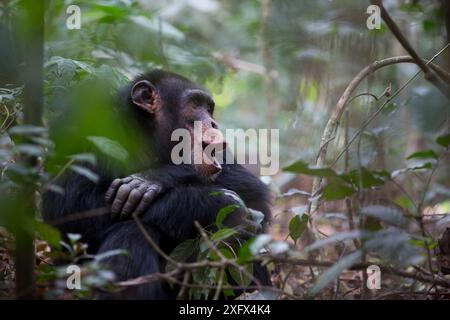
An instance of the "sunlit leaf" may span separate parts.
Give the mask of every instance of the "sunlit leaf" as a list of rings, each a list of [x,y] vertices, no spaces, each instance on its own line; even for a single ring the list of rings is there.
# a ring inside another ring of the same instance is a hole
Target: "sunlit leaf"
[[[332,170],[331,168],[323,167],[322,168],[311,166],[307,163],[301,160],[299,160],[288,166],[282,169],[285,171],[297,173],[300,173],[308,175],[324,177],[333,177],[337,176],[337,173]]]
[[[450,145],[450,134],[445,134],[447,135],[442,135],[437,138],[436,141],[438,144],[446,148],[448,148]]]

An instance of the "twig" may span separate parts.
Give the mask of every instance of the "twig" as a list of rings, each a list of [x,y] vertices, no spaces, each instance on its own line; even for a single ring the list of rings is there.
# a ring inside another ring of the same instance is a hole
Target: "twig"
[[[371,0],[371,3],[376,5],[380,8],[382,17],[393,34],[406,51],[408,52],[415,62],[424,73],[425,78],[438,88],[443,95],[450,99],[450,88],[437,77],[435,75],[431,68],[423,61],[403,34],[395,22],[391,17],[385,8],[382,0]]]
[[[411,56],[397,56],[373,62],[358,73],[349,84],[340,98],[337,103],[333,113],[328,122],[323,133],[319,150],[316,161],[316,165],[320,167],[325,165],[327,150],[327,145],[346,107],[352,93],[367,76],[380,69],[391,65],[403,63],[417,63]],[[378,115],[384,106],[407,85],[421,73],[419,71],[408,81],[392,96],[381,106],[370,120]],[[312,194],[315,194],[320,187],[321,178],[315,177],[313,181]],[[425,63],[429,64],[447,49],[450,45],[449,43],[430,59]],[[316,210],[312,206],[308,206],[308,213]],[[356,138],[356,134],[352,139],[350,143]]]
[[[144,226],[143,226],[136,213],[133,213],[132,217],[140,230],[147,241],[157,253],[167,261],[175,265],[176,266],[180,266],[180,262],[178,262],[173,259],[163,251],[148,233]]]

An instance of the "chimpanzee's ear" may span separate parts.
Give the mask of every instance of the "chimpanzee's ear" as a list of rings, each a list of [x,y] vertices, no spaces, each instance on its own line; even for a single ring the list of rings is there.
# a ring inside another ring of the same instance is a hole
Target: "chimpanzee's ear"
[[[131,98],[134,104],[138,106],[142,109],[148,112],[153,114],[159,109],[161,104],[161,100],[158,92],[154,85],[150,82],[146,80],[141,80],[134,85],[131,90]]]

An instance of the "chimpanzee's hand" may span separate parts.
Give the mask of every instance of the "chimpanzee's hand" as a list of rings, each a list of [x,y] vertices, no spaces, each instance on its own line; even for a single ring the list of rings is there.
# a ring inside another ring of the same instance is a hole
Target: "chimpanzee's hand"
[[[147,180],[137,174],[121,179],[114,179],[105,195],[105,199],[108,204],[111,204],[111,211],[113,220],[118,217],[122,219],[129,217],[132,213],[141,214],[148,209],[154,199],[161,193],[163,189],[161,184],[157,182]]]
[[[237,231],[242,239],[246,240],[256,235],[262,231],[262,220],[264,219],[264,215],[258,211],[247,208],[245,204],[241,198],[233,191],[226,189],[222,189],[223,194],[232,198],[239,206],[236,210],[232,212],[224,219],[223,224],[228,227],[233,228]]]

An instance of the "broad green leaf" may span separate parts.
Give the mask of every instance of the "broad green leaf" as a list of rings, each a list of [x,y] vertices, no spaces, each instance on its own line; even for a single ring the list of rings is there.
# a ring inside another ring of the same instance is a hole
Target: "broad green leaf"
[[[292,188],[287,191],[287,192],[280,195],[280,197],[288,197],[296,195],[300,195],[310,197],[311,195],[311,193],[294,188]]]
[[[157,19],[150,19],[144,16],[130,16],[130,20],[136,24],[144,28],[156,33],[161,32],[165,36],[173,38],[178,40],[182,40],[184,38],[184,34],[174,26],[162,20],[158,21]]]
[[[40,146],[32,144],[18,144],[15,149],[18,153],[30,156],[39,157],[44,155],[44,149]]]
[[[219,230],[212,235],[211,239],[218,242],[221,241],[225,240],[231,237],[237,233],[237,231],[233,229],[229,228],[224,228]]]
[[[31,135],[38,135],[42,134],[46,132],[46,129],[42,127],[30,125],[23,125],[19,126],[16,126],[10,129],[9,132],[12,135],[22,135],[26,136]]]
[[[252,281],[252,277],[249,275],[253,275],[253,264],[247,264],[249,265],[241,266],[248,272],[246,273],[239,270],[235,267],[231,267],[227,268],[231,276],[236,283],[240,286],[246,287],[250,285]]]
[[[59,231],[51,226],[41,221],[36,220],[32,219],[30,223],[33,228],[42,239],[46,241],[52,246],[57,247],[55,248],[60,248],[61,235]]]
[[[73,165],[70,166],[70,169],[79,174],[83,176],[89,180],[95,183],[98,183],[99,179],[99,176],[91,170],[87,168],[73,164]]]
[[[446,148],[448,148],[450,145],[450,133],[448,134],[442,135],[437,138],[436,141],[438,144]]]
[[[390,178],[390,173],[383,171],[371,171],[364,167],[360,169],[353,170],[341,176],[343,178],[351,183],[355,186],[359,186],[362,185],[362,188],[370,188],[374,186],[379,186],[384,184],[386,180]]]
[[[86,162],[91,164],[94,165],[96,164],[96,157],[94,154],[90,153],[79,153],[81,154],[76,154],[69,156],[70,159],[81,162]]]
[[[129,155],[127,151],[121,144],[116,141],[109,139],[105,137],[97,136],[90,136],[86,138],[93,143],[102,153],[115,159],[123,163],[126,163],[129,157]]]
[[[198,247],[198,242],[194,239],[188,239],[179,244],[172,252],[169,256],[174,260],[178,262],[186,262],[188,258],[190,258],[197,251]],[[166,267],[166,272],[171,272],[177,267],[168,261]]]
[[[322,168],[316,167],[311,166],[305,162],[301,160],[300,160],[282,169],[285,171],[297,173],[300,173],[313,176],[328,177],[336,177],[337,173],[332,170],[331,168],[323,167]]]
[[[229,205],[220,209],[216,217],[216,219],[215,223],[218,228],[222,228],[223,226],[223,222],[229,214],[230,214],[240,207],[241,206],[234,204],[230,204],[232,205]]]
[[[425,151],[420,151],[412,153],[412,154],[407,157],[407,160],[414,159],[425,159],[429,158],[436,159],[438,158],[438,155],[432,150],[423,150]]]
[[[289,227],[289,233],[292,239],[295,241],[302,235],[306,228],[309,220],[309,216],[307,214],[303,214],[299,215],[297,214],[290,220]]]
[[[329,201],[334,200],[338,200],[343,199],[355,193],[356,191],[354,188],[347,184],[335,181],[328,184],[324,189],[322,194],[322,198]]]
[[[114,256],[120,255],[124,255],[129,256],[129,252],[127,250],[119,249],[114,249],[116,250],[111,250],[104,252],[95,255],[95,261],[97,261],[98,262]]]

